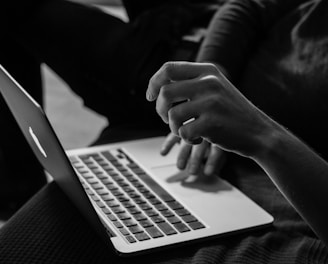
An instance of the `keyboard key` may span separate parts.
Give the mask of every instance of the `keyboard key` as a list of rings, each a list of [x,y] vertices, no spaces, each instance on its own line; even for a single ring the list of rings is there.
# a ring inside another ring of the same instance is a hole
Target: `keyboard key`
[[[158,226],[166,235],[170,235],[177,234],[176,230],[173,229],[168,223],[164,222],[163,223],[159,223]]]
[[[128,186],[121,188],[127,193],[134,192],[134,189]]]
[[[149,201],[152,205],[161,204],[161,201],[156,198],[151,198],[153,199],[149,199]]]
[[[100,208],[104,208],[105,206],[105,204],[101,201],[97,201],[96,203]]]
[[[144,188],[140,188],[138,189],[140,193],[145,194],[145,195],[150,194],[149,190],[148,189],[143,187]]]
[[[163,237],[164,236],[157,227],[153,226],[151,227],[149,227],[145,228],[149,235],[153,238]]]
[[[134,218],[138,221],[142,221],[147,219],[147,218],[144,214],[141,213],[133,215]]]
[[[205,228],[205,226],[201,223],[198,221],[194,222],[189,223],[189,226],[194,230]]]
[[[122,175],[125,177],[133,176],[133,174],[132,174],[126,170],[125,171],[121,171]]]
[[[119,205],[120,204],[115,201],[110,201],[106,202],[107,205],[112,208],[115,207],[121,206]]]
[[[158,204],[154,205],[155,208],[160,211],[164,211],[168,209],[163,203]]]
[[[106,184],[107,189],[111,191],[118,190],[118,188],[113,184]]]
[[[197,218],[192,215],[186,215],[181,217],[183,221],[185,221],[187,223],[193,222],[197,221]]]
[[[134,191],[135,192],[130,192],[129,195],[131,198],[140,198],[141,196]]]
[[[139,182],[134,182],[131,184],[137,188],[137,189],[142,188],[145,186],[141,183]]]
[[[127,165],[127,166],[132,169],[136,168],[140,168],[139,167],[136,163],[132,162]]]
[[[140,179],[147,184],[147,186],[159,196],[162,200],[166,202],[171,202],[176,200],[162,187],[153,179],[147,174],[143,171],[142,172],[140,171],[141,169],[134,163],[127,165],[133,170],[131,171],[135,171],[139,172],[138,175],[139,179]],[[137,187],[144,188],[145,188],[145,186],[139,186]]]
[[[134,207],[132,208],[127,209],[129,210],[130,214],[138,214],[142,212],[136,207]]]
[[[95,176],[99,177],[97,178],[101,180],[108,179],[108,176],[106,174],[103,173]]]
[[[122,202],[122,204],[125,208],[129,209],[132,208],[136,208],[136,206],[130,201],[126,201],[128,202]]]
[[[172,224],[180,223],[181,221],[178,217],[174,216],[170,217],[167,217],[167,220]]]
[[[109,192],[105,189],[100,189],[95,191],[100,195],[109,194]]]
[[[123,227],[122,223],[121,223],[118,221],[113,221],[112,223],[118,228],[122,228]]]
[[[124,181],[121,181],[117,183],[119,186],[123,188],[123,187],[127,187],[130,185]]]
[[[167,204],[171,209],[175,210],[179,209],[183,209],[184,208],[179,202],[175,201],[170,201],[172,202],[168,202]]]
[[[95,195],[95,193],[89,188],[85,188],[86,192],[90,195]]]
[[[120,177],[122,176],[116,175],[118,176],[112,176],[112,179],[116,181],[116,182],[120,182],[124,181],[124,178]]]
[[[134,198],[132,199],[136,202],[135,203],[139,205],[142,204],[146,203],[146,201],[144,199],[140,198]]]
[[[115,215],[111,214],[107,214],[107,217],[112,221],[117,221],[117,217],[116,219]]]
[[[130,201],[130,199],[125,196],[119,196],[121,197],[117,197],[117,198],[121,203],[124,202]]]
[[[87,182],[90,184],[97,184],[98,182],[98,180],[93,177],[91,178],[87,178]]]
[[[159,214],[157,212],[151,209],[152,210],[148,210],[144,212],[150,217],[156,216]]]
[[[91,198],[96,202],[101,200],[95,195],[92,195]]]
[[[107,202],[108,201],[112,201],[115,199],[109,194],[103,194],[105,195],[101,195],[102,199]]]
[[[179,209],[175,210],[175,213],[180,216],[190,215],[190,212],[188,210],[184,209]]]
[[[93,189],[96,190],[103,189],[103,187],[100,183],[96,182],[98,183],[91,183]]]
[[[137,224],[137,222],[132,219],[127,219],[122,221],[125,226],[127,227],[136,226]]]
[[[127,176],[126,179],[130,182],[132,183],[130,184],[137,185],[135,184],[140,184],[140,183],[136,177],[132,176]]]
[[[133,237],[134,236],[128,235],[124,237],[126,238],[125,239],[130,243],[135,243],[136,241],[137,240]]]
[[[106,214],[111,214],[111,212],[107,207],[103,207],[105,208],[102,208],[102,211]]]
[[[82,177],[88,180],[89,179],[94,179],[94,175],[90,173],[85,173],[87,174],[82,174]]]
[[[140,233],[139,233],[135,235],[136,239],[140,241],[148,240],[151,238],[144,232]]]
[[[162,217],[158,216],[153,216],[155,217],[151,217],[152,221],[156,223],[158,223],[165,222],[165,221]]]
[[[109,161],[112,162],[112,161],[116,161],[116,159],[109,151],[105,151],[100,153]]]
[[[116,215],[118,216],[117,217],[121,220],[126,220],[131,219],[130,215],[129,215],[126,213],[120,213]]]
[[[71,163],[77,163],[78,162],[78,158],[76,156],[73,156],[69,157],[69,159]]]
[[[139,222],[140,225],[145,228],[148,227],[155,225],[150,221],[147,219],[148,220],[143,220]]]
[[[150,210],[153,208],[151,206],[145,203],[146,204],[140,204],[139,207],[144,211]]]
[[[146,192],[143,194],[146,199],[151,199],[156,198],[154,194],[153,196],[153,194],[149,192]],[[140,192],[140,189],[139,190]]]
[[[163,210],[165,211],[161,211],[161,213],[164,217],[168,218],[167,217],[175,216],[174,215],[170,210]]]
[[[118,214],[125,213],[126,212],[124,208],[119,206],[117,207],[112,208],[113,213]]]
[[[133,226],[129,227],[129,231],[133,234],[141,233],[144,232],[142,228],[140,226],[136,225],[137,226]]]
[[[103,179],[101,180],[103,184],[107,185],[107,184],[111,185],[109,184],[114,184],[113,181],[107,178],[105,179]]]
[[[129,231],[125,228],[123,227],[124,228],[119,228],[119,231],[125,236],[130,235]]]
[[[124,195],[125,194],[120,191],[118,190],[113,190],[111,193],[116,197],[121,196],[122,196]]]
[[[181,233],[190,231],[190,229],[183,223],[175,223],[177,224],[173,224],[176,229]]]
[[[140,168],[131,168],[131,169],[135,174],[140,175],[145,174],[145,172]]]
[[[111,162],[113,166],[114,165],[116,167],[122,166],[121,165],[121,163],[119,161],[115,160],[114,160]]]
[[[117,169],[121,172],[125,172],[128,170],[122,165],[117,165],[116,168]]]

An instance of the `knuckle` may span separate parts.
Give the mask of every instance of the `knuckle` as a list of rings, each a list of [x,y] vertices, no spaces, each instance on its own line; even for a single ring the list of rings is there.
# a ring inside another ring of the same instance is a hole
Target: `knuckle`
[[[160,94],[161,98],[165,101],[169,100],[169,99],[171,96],[171,92],[168,85],[164,85],[161,87]]]
[[[169,62],[165,62],[162,67],[162,71],[165,76],[168,77],[170,76],[175,67],[175,63],[170,61]]]
[[[157,113],[160,114],[161,112],[161,107],[158,100],[157,102],[156,100],[156,107],[155,108]]]
[[[178,130],[180,125],[178,119],[176,115],[174,114],[175,110],[171,108],[168,113],[169,123],[171,130],[175,135],[178,135]]]
[[[218,89],[221,85],[220,81],[218,79],[216,75],[210,74],[211,75],[206,75],[206,76],[201,79],[203,80],[201,80],[203,84],[209,91],[214,92],[218,90]]]
[[[174,121],[178,121],[180,118],[180,111],[175,107],[172,108],[171,107],[168,113],[169,119]]]
[[[179,132],[180,137],[186,141],[188,142],[192,141],[192,139],[191,135],[188,130],[184,127],[180,127]]]
[[[218,69],[215,64],[211,63],[206,63],[205,66],[207,68],[207,72],[208,71],[214,74],[218,74],[219,73]]]
[[[210,110],[216,109],[220,104],[221,101],[219,96],[213,96],[209,98],[206,104],[207,109]]]

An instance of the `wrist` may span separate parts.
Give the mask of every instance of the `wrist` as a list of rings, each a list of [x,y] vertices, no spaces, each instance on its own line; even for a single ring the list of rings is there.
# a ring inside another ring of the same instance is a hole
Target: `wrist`
[[[249,157],[259,163],[265,162],[275,156],[277,152],[283,150],[286,142],[290,141],[291,135],[288,130],[271,119],[269,119],[266,127],[262,132],[262,133],[257,136],[256,145],[253,152]]]

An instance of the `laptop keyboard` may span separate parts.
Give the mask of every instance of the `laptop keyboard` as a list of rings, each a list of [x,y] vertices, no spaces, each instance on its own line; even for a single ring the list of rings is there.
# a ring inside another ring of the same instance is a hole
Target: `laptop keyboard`
[[[97,153],[88,154],[70,158],[72,164],[79,173],[81,178],[81,181],[87,193],[95,202],[126,240],[129,243],[134,243],[138,241],[143,241],[151,239],[157,239],[166,236],[170,236],[205,228],[205,226],[190,212],[155,181],[129,157],[121,150],[118,151],[130,162],[122,162],[108,151]]]

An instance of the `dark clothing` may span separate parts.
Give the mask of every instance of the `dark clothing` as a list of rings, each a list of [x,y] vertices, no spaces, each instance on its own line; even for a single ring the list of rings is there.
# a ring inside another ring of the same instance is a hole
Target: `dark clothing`
[[[247,165],[238,163],[232,171],[227,171],[227,175],[234,178],[234,182],[239,188],[256,202],[270,212],[276,218],[273,226],[255,231],[255,230],[207,242],[200,242],[194,245],[172,248],[162,252],[156,252],[150,255],[128,258],[118,257],[98,236],[55,183],[48,185],[24,206],[16,215],[12,217],[6,225],[0,229],[0,263],[127,263],[159,263],[194,264],[217,263],[234,264],[238,263],[249,264],[261,264],[265,263],[276,264],[321,264],[328,263],[328,250],[313,233],[307,225],[299,216],[263,172]]]
[[[212,9],[206,9],[202,12],[187,1],[164,1],[160,2],[145,1],[136,8],[134,1],[124,1],[132,22],[126,23],[95,8],[63,0],[36,0],[32,1],[5,1],[0,11],[0,22],[4,26],[0,57],[0,62],[29,93],[42,105],[42,94],[40,64],[45,63],[55,71],[83,101],[86,106],[108,118],[111,126],[121,126],[128,122],[138,127],[156,128],[167,132],[167,127],[156,114],[154,105],[145,101],[145,92],[149,79],[164,62],[171,59],[193,60],[195,55],[191,54],[180,58],[176,52],[181,45],[181,36],[194,26],[204,22],[207,16],[207,23],[213,13]],[[1,123],[0,140],[1,167],[5,168],[5,173],[0,174],[0,188],[6,186],[5,190],[16,193],[21,188],[14,190],[15,183],[21,182],[25,186],[36,186],[28,189],[20,200],[24,200],[45,183],[44,177],[22,179],[23,172],[29,171],[31,175],[42,175],[42,170],[35,159],[1,97],[0,102],[1,107],[0,116]],[[11,168],[17,163],[22,164],[20,172],[11,173]],[[8,194],[0,191],[0,200],[6,200]],[[21,149],[21,153],[17,158],[17,149]]]
[[[328,113],[328,92],[327,88],[328,82],[328,44],[328,31],[326,26],[328,17],[328,2],[317,0],[312,1],[296,0],[289,1],[281,0],[270,1],[260,0],[247,0],[243,1],[233,0],[220,9],[213,19],[207,37],[204,41],[198,57],[198,61],[208,61],[215,62],[223,66],[228,72],[232,81],[249,100],[280,123],[285,126],[302,139],[324,157],[328,157],[328,144],[326,137],[328,130],[328,126],[325,121]]]

